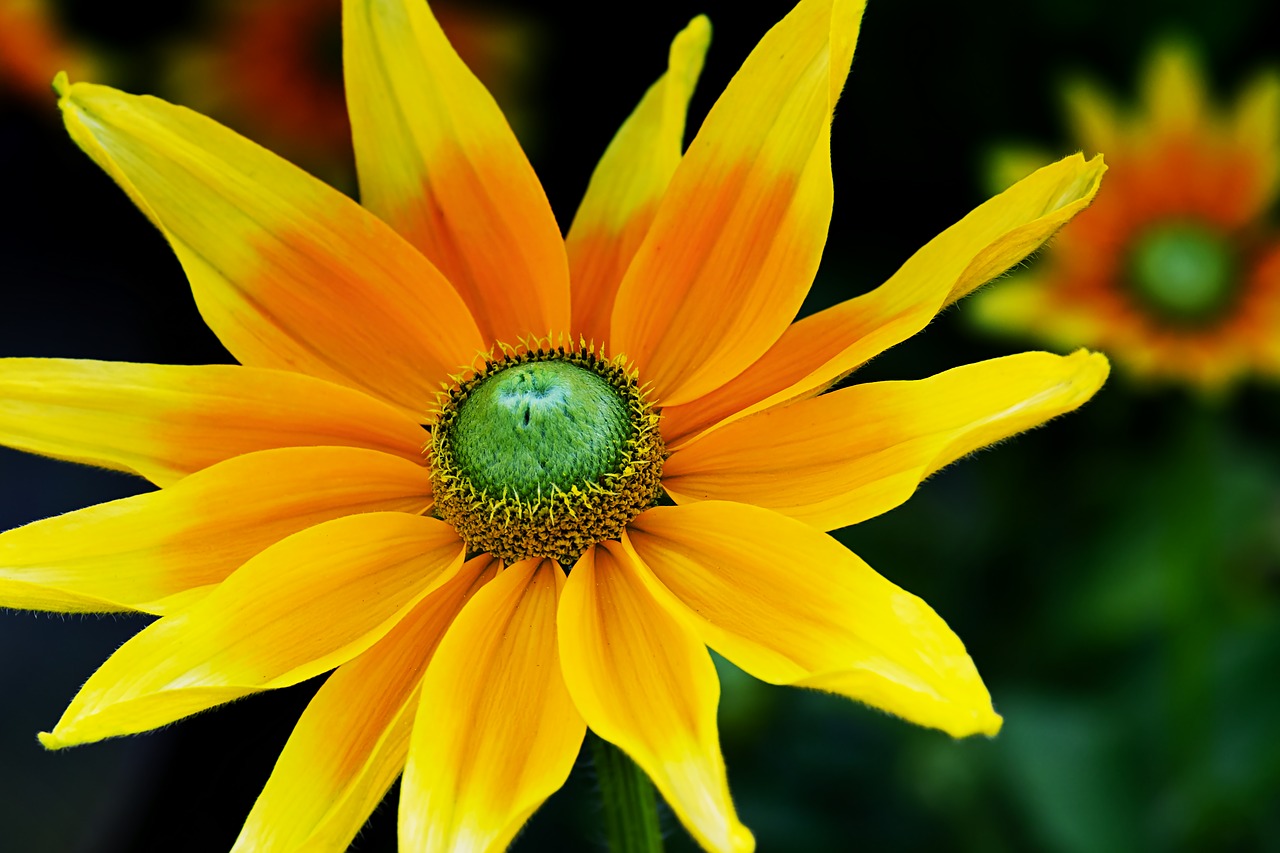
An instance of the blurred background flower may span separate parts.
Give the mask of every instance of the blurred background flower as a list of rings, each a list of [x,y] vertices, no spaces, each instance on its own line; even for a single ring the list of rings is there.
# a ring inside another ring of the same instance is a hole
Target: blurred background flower
[[[204,0],[207,10],[200,28],[166,46],[163,85],[166,97],[222,121],[333,184],[352,192],[354,185],[349,124],[343,90],[340,3],[323,0]],[[540,42],[534,21],[512,9],[503,10],[452,0],[433,4],[433,10],[460,55],[494,95],[528,147],[532,133],[531,116],[524,103],[538,77]]]
[[[720,727],[738,810],[766,850],[932,850],[1011,851],[1268,850],[1280,834],[1280,494],[1280,393],[1252,367],[1217,404],[1176,383],[1143,394],[1116,380],[1076,416],[936,476],[904,507],[839,535],[854,552],[930,602],[965,640],[1007,722],[999,738],[957,743],[820,694],[766,687],[726,667]],[[880,284],[913,250],[988,196],[980,168],[995,141],[1022,138],[1061,154],[1083,144],[1062,130],[1060,82],[1086,75],[1124,93],[1164,33],[1181,31],[1218,87],[1204,82],[1206,113],[1229,117],[1258,70],[1279,62],[1271,0],[1222,0],[1214,4],[1136,0],[985,0],[959,7],[872,1],[832,141],[839,194],[823,268],[804,311],[815,311]],[[57,38],[20,37],[0,22],[0,158],[6,183],[6,227],[0,233],[0,355],[87,357],[163,363],[205,363],[229,360],[198,317],[179,267],[161,237],[61,131],[48,81],[65,60],[46,50],[22,88],[8,69],[40,43],[92,47],[88,77],[207,108],[226,92],[200,92],[195,66],[214,67],[218,44],[250,44],[221,34],[250,13],[212,0],[182,3],[0,0],[0,16],[40,5]],[[234,704],[154,735],[50,755],[33,736],[59,718],[69,692],[142,623],[136,619],[63,619],[0,613],[0,848],[27,851],[226,851],[316,683]],[[516,124],[562,224],[569,222],[594,164],[627,110],[664,66],[668,40],[698,12],[710,14],[716,32],[689,123],[693,127],[759,36],[791,7],[791,1],[661,0],[627,8],[625,22],[601,5],[490,0],[479,7],[525,31],[510,93],[489,78],[504,108],[532,119]],[[0,528],[122,496],[138,487],[134,479],[0,450]],[[930,330],[859,370],[857,381],[912,378],[1025,348],[1023,342],[974,334],[971,301],[942,316]],[[599,849],[599,820],[589,768],[583,767],[519,837],[515,850]],[[290,148],[243,115],[218,118],[348,187],[345,146],[335,159]],[[394,851],[395,810],[381,808],[357,843],[360,851]],[[1099,146],[1112,165],[1101,198],[1121,188],[1121,152]],[[1266,227],[1240,232],[1252,259],[1266,246]],[[1184,170],[1167,187],[1182,192],[1203,182]],[[1027,271],[1035,273],[1073,238],[1066,234]],[[669,850],[694,849],[673,821]],[[257,0],[258,16],[301,0]],[[319,57],[338,47],[317,25]]]
[[[121,26],[129,12],[101,22],[89,3],[72,0],[0,0],[0,96],[20,97],[46,108],[53,73],[65,69],[73,80],[89,80],[153,94],[215,118],[351,194],[355,185],[349,126],[343,89],[340,3],[330,0],[193,0],[173,4],[161,15],[147,14],[133,26]],[[527,148],[536,143],[535,118],[526,104],[539,82],[543,46],[539,21],[516,6],[441,0],[432,9],[460,55],[494,95]],[[137,13],[150,8],[135,2]]]
[[[975,300],[974,318],[993,329],[1019,332],[1065,347],[1086,345],[1103,349],[1137,377],[1184,381],[1214,391],[1250,372],[1280,379],[1280,235],[1270,218],[1280,175],[1280,76],[1268,71],[1254,78],[1230,106],[1216,104],[1193,46],[1187,41],[1164,41],[1145,62],[1139,106],[1125,111],[1092,83],[1075,82],[1066,89],[1067,114],[1076,143],[1091,152],[1104,151],[1111,170],[1107,191],[1076,225],[1067,229],[1038,265]],[[995,151],[992,168],[995,185],[1020,177],[1035,154],[1019,147]]]
[[[86,78],[103,76],[103,64],[100,52],[81,42],[69,32],[60,9],[47,0],[5,0],[0,6],[0,92],[10,96],[46,100],[50,87],[49,68],[64,68],[72,75]]]

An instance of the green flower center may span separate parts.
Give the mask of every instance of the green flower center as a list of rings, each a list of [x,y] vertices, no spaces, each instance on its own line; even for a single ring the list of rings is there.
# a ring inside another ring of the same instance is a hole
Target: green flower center
[[[659,417],[623,360],[605,358],[593,352],[560,348],[511,353],[489,361],[443,394],[427,453],[431,464],[436,516],[452,523],[474,553],[492,553],[509,563],[529,557],[552,557],[568,569],[589,546],[606,539],[618,539],[627,522],[657,501],[665,449],[658,428]]]
[[[505,493],[528,501],[597,482],[617,467],[630,426],[627,410],[617,392],[597,374],[565,361],[540,361],[512,366],[485,379],[462,401],[453,429],[454,459],[476,487],[496,496]]]
[[[1140,236],[1131,253],[1129,261],[1129,276],[1132,288],[1143,304],[1166,320],[1192,324],[1205,323],[1217,319],[1235,296],[1237,273],[1235,253],[1222,235],[1200,224],[1181,222],[1154,226]]]

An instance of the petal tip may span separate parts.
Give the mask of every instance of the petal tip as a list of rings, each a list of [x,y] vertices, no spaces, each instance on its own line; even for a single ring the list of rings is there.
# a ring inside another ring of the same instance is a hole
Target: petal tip
[[[1089,360],[1102,371],[1109,373],[1110,367],[1110,363],[1109,359],[1104,353],[1094,351],[1084,350],[1088,355]]]
[[[60,100],[66,97],[69,89],[71,85],[68,74],[65,70],[59,70],[55,75],[51,83],[53,91],[58,95]]]
[[[687,39],[690,45],[696,45],[704,51],[709,43],[712,33],[712,27],[710,19],[706,14],[699,14],[690,20],[684,29],[676,38],[681,39]]]
[[[752,853],[756,848],[756,843],[753,834],[744,826],[738,824],[731,830],[729,849],[734,853]]]
[[[941,728],[954,739],[968,738],[980,735],[989,738],[993,738],[1001,731],[1003,724],[1003,717],[995,711],[989,702],[983,707],[975,707],[961,719],[954,720],[953,724]]]
[[[1084,153],[1078,151],[1046,166],[1019,182],[1030,186],[1035,183],[1032,179],[1037,175],[1057,182],[1057,190],[1052,194],[1050,203],[1045,207],[1042,216],[1053,214],[1066,214],[1064,222],[1092,203],[1101,186],[1101,181],[1108,168],[1101,153],[1086,160]]]
[[[1096,391],[1104,384],[1110,373],[1110,361],[1105,354],[1084,349],[1078,349],[1068,357],[1072,360],[1080,362],[1077,379],[1082,386],[1087,386],[1091,389],[1090,393]]]
[[[699,834],[698,839],[704,849],[718,853],[753,853],[756,849],[756,841],[751,831],[737,820],[733,820],[726,826],[719,827],[717,832],[713,835],[703,835]]]
[[[1090,168],[1094,175],[1094,189],[1095,193],[1102,179],[1109,167],[1105,160],[1105,155],[1099,152],[1089,159],[1086,166]]]
[[[1083,201],[1086,205],[1092,202],[1100,188],[1103,177],[1108,170],[1103,153],[1097,153],[1086,160],[1083,152],[1078,152],[1071,157],[1079,172],[1079,200]]]
[[[64,749],[75,744],[60,737],[56,732],[38,732],[37,737],[41,745],[46,749],[51,751]]]

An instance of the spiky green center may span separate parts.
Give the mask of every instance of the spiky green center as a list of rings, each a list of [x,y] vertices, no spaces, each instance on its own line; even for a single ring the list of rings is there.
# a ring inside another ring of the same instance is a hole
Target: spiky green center
[[[607,539],[618,539],[627,523],[658,500],[665,449],[658,427],[660,418],[624,359],[608,359],[592,350],[558,348],[506,353],[488,361],[443,394],[428,450],[436,515],[454,525],[473,553],[490,552],[508,563],[530,557],[552,557],[568,569],[589,546]]]
[[[1133,290],[1144,305],[1165,320],[1190,324],[1207,323],[1219,317],[1235,295],[1237,272],[1235,253],[1223,235],[1201,224],[1186,221],[1153,226],[1139,237],[1130,255],[1130,279]]]
[[[506,493],[527,501],[599,482],[604,475],[616,469],[630,428],[628,413],[616,391],[597,374],[563,361],[543,361],[515,365],[485,379],[462,401],[453,430],[454,458],[459,468],[476,487],[498,497]]]

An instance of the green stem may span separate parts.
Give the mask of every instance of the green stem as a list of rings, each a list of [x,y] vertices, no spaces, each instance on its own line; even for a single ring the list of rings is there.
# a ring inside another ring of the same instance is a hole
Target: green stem
[[[592,733],[588,735],[602,799],[607,842],[610,853],[661,853],[663,845],[658,818],[656,792],[646,774],[620,749]]]

